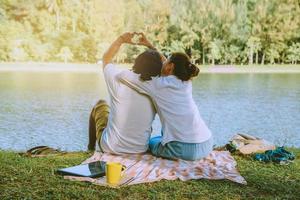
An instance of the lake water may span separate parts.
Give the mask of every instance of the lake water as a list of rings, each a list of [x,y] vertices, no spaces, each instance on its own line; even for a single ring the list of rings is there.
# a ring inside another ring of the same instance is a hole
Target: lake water
[[[0,149],[6,149],[22,151],[38,145],[46,145],[68,151],[86,150],[88,138],[88,123],[89,113],[95,102],[100,98],[108,99],[105,84],[101,73],[86,73],[54,72],[50,73],[28,72],[1,72],[0,77]],[[193,81],[193,95],[202,116],[214,135],[216,145],[223,145],[236,133],[246,133],[264,138],[278,145],[295,146],[300,148],[300,74],[202,74]],[[155,133],[159,133],[160,127],[159,118],[155,119],[154,126]]]

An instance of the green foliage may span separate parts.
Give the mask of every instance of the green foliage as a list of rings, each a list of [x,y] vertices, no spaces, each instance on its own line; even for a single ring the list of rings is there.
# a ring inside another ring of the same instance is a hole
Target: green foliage
[[[294,43],[289,47],[287,51],[288,51],[288,55],[287,57],[288,61],[289,61],[293,64],[294,64],[300,61],[300,42],[296,43]]]
[[[106,0],[37,0],[33,1],[23,0],[0,0],[0,61],[59,61],[93,63],[100,59],[111,42],[121,33],[127,31],[143,31],[156,47],[168,54],[173,51],[184,51],[190,54],[193,61],[203,64],[211,63],[216,64],[273,64],[277,63],[284,64],[295,64],[300,63],[299,54],[300,32],[300,5],[298,0],[191,0],[187,1],[175,0],[116,0],[112,1]],[[144,48],[136,47],[124,47],[116,59],[119,62],[131,62],[135,55],[141,52]]]

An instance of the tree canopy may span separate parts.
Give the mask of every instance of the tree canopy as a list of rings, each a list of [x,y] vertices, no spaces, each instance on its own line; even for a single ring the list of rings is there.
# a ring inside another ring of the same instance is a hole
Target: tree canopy
[[[200,64],[272,64],[276,63],[283,64],[295,64],[300,63],[300,0],[191,0],[187,1],[175,0],[70,0],[0,0],[0,61],[51,61],[74,62],[94,63],[101,58],[104,52],[112,41],[120,34],[126,31],[143,31],[155,46],[166,54],[176,51],[184,51],[191,56],[192,60]],[[138,46],[127,46],[122,49],[117,58],[118,62],[129,62],[144,49]]]

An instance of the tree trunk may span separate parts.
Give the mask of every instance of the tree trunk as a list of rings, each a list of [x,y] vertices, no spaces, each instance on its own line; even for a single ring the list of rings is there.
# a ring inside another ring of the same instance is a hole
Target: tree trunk
[[[72,32],[75,33],[76,31],[76,21],[74,17],[72,19]]]
[[[261,64],[262,65],[264,65],[265,55],[265,53],[263,53]]]
[[[258,51],[256,51],[256,66],[258,63]]]
[[[205,65],[205,54],[204,49],[203,47],[202,54],[202,64]]]
[[[58,32],[60,29],[60,15],[58,10],[56,13],[56,28]]]
[[[253,63],[253,49],[251,46],[249,54],[249,64],[252,65]]]

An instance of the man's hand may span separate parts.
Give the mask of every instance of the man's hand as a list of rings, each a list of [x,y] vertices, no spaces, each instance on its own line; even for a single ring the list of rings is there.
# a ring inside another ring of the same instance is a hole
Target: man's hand
[[[125,32],[119,37],[122,43],[134,44],[139,45],[145,46],[149,48],[154,49],[153,45],[150,43],[144,34],[145,33],[139,32]]]
[[[125,32],[120,36],[112,43],[108,49],[104,54],[102,60],[103,70],[107,64],[110,63],[119,50],[121,46],[123,43],[132,44],[142,45],[148,47],[148,48],[156,50],[152,44],[150,43],[142,32]],[[138,41],[133,41],[133,37],[139,36],[138,39]]]

